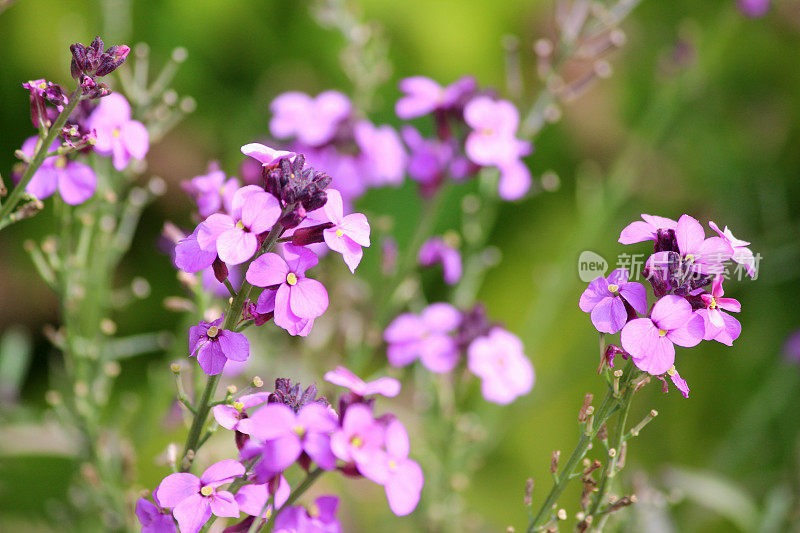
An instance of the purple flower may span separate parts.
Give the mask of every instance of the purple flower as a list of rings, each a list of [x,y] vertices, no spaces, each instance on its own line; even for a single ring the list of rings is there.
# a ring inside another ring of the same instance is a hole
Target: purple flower
[[[354,273],[363,256],[362,247],[370,247],[370,226],[366,216],[361,213],[354,213],[343,216],[344,210],[342,197],[339,191],[334,189],[327,189],[327,201],[321,209],[309,216],[314,216],[315,220],[321,223],[328,223],[332,225],[322,230],[322,234],[325,244],[332,250],[341,254],[350,271]]]
[[[478,336],[469,346],[467,352],[469,370],[482,379],[481,388],[484,398],[488,401],[500,404],[508,404],[518,397],[529,393],[534,383],[535,377],[533,368],[528,358],[524,355],[522,343],[518,337],[499,327],[495,327],[485,336]]]
[[[301,408],[297,414],[288,406],[277,403],[270,403],[254,412],[251,416],[239,423],[240,431],[260,441],[264,441],[259,466],[260,471],[276,474],[286,469],[300,457],[304,451],[317,465],[326,470],[333,470],[336,466],[336,459],[331,451],[331,434],[338,426],[336,418],[329,408],[317,403],[310,403]]]
[[[270,393],[266,392],[260,392],[241,397],[232,404],[222,404],[214,406],[212,410],[215,419],[219,425],[229,430],[241,431],[239,428],[239,424],[243,419],[247,418],[247,409],[252,408],[267,402]]]
[[[188,273],[198,272],[209,268],[217,257],[217,251],[213,248],[206,250],[202,249],[199,244],[197,238],[200,227],[198,225],[190,236],[180,240],[175,247],[175,266],[181,270]]]
[[[666,295],[658,300],[652,308],[650,317],[634,319],[624,326],[621,333],[621,345],[633,358],[634,362],[638,368],[653,375],[659,375],[668,371],[674,364],[675,355],[674,344],[685,347],[693,347],[703,339],[704,330],[702,317],[692,312],[691,304],[684,298],[674,295]]]
[[[384,340],[388,343],[387,356],[390,364],[399,367],[408,365],[418,358],[427,369],[436,373],[450,372],[457,364],[459,356],[457,344],[451,333],[458,327],[461,321],[461,314],[451,305],[444,303],[434,303],[426,308],[420,315],[408,313],[399,315],[384,331]]]
[[[43,79],[38,79],[23,83],[22,86],[30,92],[31,121],[34,127],[39,128],[43,123],[45,124],[49,121],[46,103],[54,104],[59,113],[68,102],[67,98],[60,86]]]
[[[764,16],[769,10],[771,2],[770,0],[737,0],[737,5],[740,11],[747,17],[756,18]]]
[[[272,515],[273,509],[272,503],[264,509],[272,492],[275,509],[280,509],[286,502],[290,496],[291,492],[291,488],[284,476],[277,476],[277,482],[273,481],[265,483],[253,483],[245,485],[238,490],[235,496],[235,500],[239,507],[240,512],[253,516],[257,516],[263,510],[261,517],[267,519]]]
[[[199,248],[207,253],[214,250],[221,260],[232,265],[244,263],[258,251],[259,243],[257,236],[270,230],[280,217],[282,211],[278,199],[257,186],[249,185],[241,188],[233,195],[230,214],[214,213],[198,226],[196,237]]]
[[[783,351],[787,360],[797,363],[800,362],[800,330],[798,330],[789,335],[784,344]]]
[[[700,296],[705,307],[695,312],[703,318],[705,331],[704,340],[715,340],[729,346],[738,338],[741,332],[741,325],[737,319],[723,311],[740,312],[742,307],[737,300],[730,298],[724,298],[724,291],[722,286],[723,276],[717,275],[712,284],[711,294],[700,290]]]
[[[705,238],[705,234],[701,225],[697,220],[688,215],[682,215],[679,219],[675,231],[675,235],[680,253],[684,262],[688,267],[689,271],[702,275],[722,273],[723,263],[733,256],[733,248],[725,239],[718,237]]]
[[[498,165],[500,175],[498,185],[498,193],[501,199],[508,201],[518,200],[523,197],[530,187],[532,179],[529,169],[520,159],[515,159]],[[519,155],[525,155],[524,150]],[[524,147],[525,145],[519,145]]]
[[[331,450],[336,457],[347,462],[353,462],[359,470],[368,468],[369,463],[378,459],[384,444],[384,429],[374,418],[371,408],[364,403],[356,403],[348,407],[344,414],[341,427],[332,434],[330,442]]]
[[[675,230],[677,226],[677,222],[668,218],[646,214],[642,214],[641,217],[644,221],[637,221],[633,222],[624,228],[619,237],[618,242],[625,245],[643,242],[649,240],[656,241],[658,230]]]
[[[234,178],[226,179],[226,175],[215,161],[208,164],[207,174],[197,176],[181,184],[184,190],[196,200],[200,216],[205,218],[218,211],[224,206],[226,211],[231,211],[234,193],[239,189],[238,181]]]
[[[196,355],[200,366],[207,375],[215,375],[221,373],[228,360],[243,362],[249,358],[249,342],[244,334],[220,328],[224,318],[223,316],[213,322],[200,321],[198,325],[190,327],[189,334],[190,356]]]
[[[753,279],[756,274],[755,258],[753,253],[748,247],[751,243],[736,238],[726,225],[723,231],[711,220],[708,225],[714,231],[724,240],[730,245],[733,250],[733,254],[732,259],[737,263],[745,266],[747,272]]]
[[[178,523],[181,533],[197,533],[213,514],[219,517],[239,517],[239,507],[230,491],[218,491],[217,488],[245,474],[245,467],[236,460],[228,459],[216,463],[207,468],[199,478],[191,473],[173,473],[164,478],[153,494],[165,508],[173,508],[173,515]]]
[[[643,315],[647,313],[647,300],[646,289],[642,284],[635,282],[628,282],[629,272],[625,269],[615,269],[607,278],[599,277],[592,281],[580,297],[579,306],[581,310],[591,314],[591,320],[598,332],[614,334],[621,330],[628,318],[628,312],[625,305],[626,302],[639,313]]]
[[[480,165],[499,166],[513,162],[521,156],[530,151],[530,146],[526,143],[517,140],[515,136],[519,122],[519,115],[517,110],[511,102],[503,100],[495,101],[485,96],[480,96],[470,101],[466,106],[464,112],[464,117],[467,123],[473,130],[466,139],[465,149],[467,156],[474,162]]]
[[[395,515],[402,516],[410,514],[416,507],[419,501],[424,482],[424,474],[419,464],[408,457],[410,448],[408,434],[402,423],[396,419],[392,419],[388,424],[385,431],[385,445],[386,451],[377,452],[375,459],[365,464],[360,471],[366,477],[384,487],[390,508]]]
[[[421,247],[418,254],[418,260],[421,266],[431,266],[437,263],[441,263],[443,271],[444,281],[449,285],[454,285],[461,279],[462,273],[462,262],[460,253],[456,248],[449,245],[444,239],[437,237],[432,237],[425,242]]]
[[[401,136],[411,152],[408,160],[407,169],[409,176],[420,184],[424,193],[432,193],[443,179],[454,157],[455,151],[452,143],[444,142],[434,139],[425,139],[413,126],[407,125],[401,129]]]
[[[126,98],[116,92],[102,99],[97,107],[88,118],[86,127],[90,130],[96,130],[97,137],[94,149],[98,153],[105,156],[112,156],[113,165],[116,170],[120,171],[126,168],[131,158],[143,159],[149,150],[149,135],[147,130],[141,122],[131,119],[131,108]]]
[[[51,196],[57,189],[65,202],[71,205],[78,205],[89,199],[96,191],[97,178],[91,167],[82,163],[68,159],[64,156],[52,156],[45,159],[25,188],[26,192],[41,200]],[[38,137],[30,137],[22,144],[21,151],[31,159],[34,155]],[[57,141],[50,147],[50,151],[54,151],[59,148]]]
[[[366,382],[357,376],[350,370],[342,366],[338,366],[335,370],[327,372],[324,376],[325,380],[336,385],[348,388],[354,394],[362,398],[368,396],[375,394],[379,394],[388,397],[394,397],[399,394],[401,387],[400,382],[396,379],[389,377],[382,377],[370,382]]]
[[[318,264],[318,258],[313,252],[301,247],[285,244],[284,249],[284,258],[275,253],[266,253],[251,263],[246,274],[246,280],[254,286],[277,288],[274,304],[274,320],[276,325],[285,329],[291,334],[304,336],[310,328],[309,322],[323,314],[328,306],[328,293],[319,281],[305,277],[306,270]]]
[[[408,120],[428,114],[438,110],[447,110],[455,107],[468,95],[475,91],[477,84],[474,78],[465,76],[446,87],[443,87],[433,80],[422,76],[416,76],[403,79],[399,83],[399,89],[405,94],[396,102],[395,110],[398,117],[404,120]]]
[[[405,173],[407,154],[398,134],[391,126],[385,125],[376,127],[367,120],[361,120],[356,123],[353,130],[354,140],[361,152],[359,161],[368,183],[373,186],[396,185],[402,183]]]
[[[142,526],[141,533],[177,533],[175,523],[170,513],[164,514],[159,507],[143,497],[137,501],[135,512],[139,521]]]
[[[335,91],[326,91],[313,98],[306,94],[299,92],[289,92],[281,94],[272,102],[270,107],[273,114],[269,127],[272,134],[276,137],[281,139],[296,137],[299,142],[312,146],[319,146],[331,140],[335,134],[338,125],[350,115],[352,106],[348,98],[342,93]]]
[[[334,496],[319,496],[307,509],[301,506],[294,506],[286,509],[279,514],[275,521],[275,533],[341,533],[342,529],[336,517],[336,512],[338,505],[338,499]]]
[[[667,373],[674,385],[684,397],[684,398],[688,398],[690,390],[686,381],[681,377],[677,371],[674,366],[668,370]]]
[[[253,158],[261,163],[263,167],[272,167],[276,166],[280,159],[285,158],[293,159],[296,154],[294,152],[278,150],[269,147],[259,143],[251,143],[241,147],[241,152],[245,155]]]

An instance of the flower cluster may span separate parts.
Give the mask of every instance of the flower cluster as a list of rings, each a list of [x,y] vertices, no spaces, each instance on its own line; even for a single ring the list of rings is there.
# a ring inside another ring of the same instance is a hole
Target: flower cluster
[[[340,400],[338,413],[324,398],[317,398],[317,388],[313,385],[304,390],[287,379],[276,379],[275,392],[248,394],[213,407],[213,415],[220,426],[233,432],[240,455],[239,460],[226,459],[209,466],[199,477],[190,473],[174,473],[165,477],[153,493],[153,502],[142,498],[137,504],[137,514],[145,532],[175,532],[174,517],[182,533],[197,533],[212,516],[238,518],[242,512],[248,516],[239,525],[245,528],[250,526],[255,517],[269,518],[274,512],[281,512],[275,521],[276,531],[341,531],[335,516],[338,500],[335,496],[323,496],[307,507],[298,506],[281,509],[293,492],[283,473],[296,463],[305,472],[338,470],[350,477],[365,477],[383,486],[392,511],[399,516],[411,513],[417,505],[424,482],[423,472],[417,463],[409,457],[409,436],[402,423],[392,414],[374,415],[375,395],[396,396],[400,391],[400,382],[386,377],[367,383],[342,366],[325,374],[326,381],[350,389]]]
[[[83,94],[91,99],[105,96],[111,92],[105,84],[97,83],[96,78],[105,76],[111,73],[124,63],[130,51],[129,47],[125,45],[114,45],[103,51],[104,44],[98,35],[88,47],[80,43],[75,43],[70,46],[72,57],[70,68],[72,77],[79,81]]]
[[[239,185],[235,178],[227,178],[224,172],[212,164],[207,173],[184,183],[184,187],[196,200],[200,215],[205,217],[188,237],[181,239],[175,247],[175,263],[178,268],[189,273],[212,270],[220,283],[226,281],[231,267],[247,263],[244,277],[250,285],[263,289],[255,300],[248,304],[239,320],[253,320],[258,326],[270,320],[293,335],[308,336],[314,321],[328,309],[328,294],[323,284],[306,274],[320,261],[312,246],[322,243],[330,250],[340,253],[349,269],[354,273],[363,256],[362,247],[370,246],[370,226],[365,216],[359,213],[345,214],[341,192],[328,188],[330,177],[307,166],[304,155],[275,150],[253,142],[242,147],[242,152],[258,161],[263,167],[263,185]],[[241,353],[229,353],[225,344],[220,343],[219,357],[242,362]],[[274,243],[281,240],[274,250],[257,255],[271,233]],[[210,365],[202,367],[209,374]],[[213,367],[213,374],[222,369]]]
[[[437,237],[433,237],[424,242],[418,253],[418,261],[421,266],[426,267],[441,263],[444,281],[449,285],[454,285],[461,279],[463,270],[461,254],[455,246],[443,238]]]
[[[755,261],[748,242],[736,239],[727,227],[722,231],[713,221],[708,226],[718,235],[707,238],[701,224],[689,215],[683,215],[677,220],[644,214],[641,221],[635,221],[622,230],[618,242],[625,244],[654,241],[654,252],[647,261],[644,272],[656,300],[648,309],[647,292],[643,284],[628,280],[628,270],[616,269],[607,278],[599,277],[592,281],[580,297],[579,309],[590,314],[592,323],[599,332],[610,334],[620,333],[621,348],[611,344],[606,351],[608,363],[612,366],[614,355],[631,356],[635,365],[641,370],[658,377],[666,384],[665,375],[669,376],[684,396],[688,397],[688,387],[675,368],[675,345],[692,348],[704,340],[714,340],[730,346],[741,334],[741,324],[727,312],[739,312],[742,308],[737,300],[724,297],[723,287],[725,262],[731,260],[744,266],[751,277],[755,277]]]
[[[408,365],[419,359],[423,366],[434,373],[445,373],[453,371],[465,353],[468,369],[482,380],[482,394],[486,400],[500,404],[508,404],[518,397],[530,393],[535,377],[532,365],[524,353],[523,345],[519,338],[501,327],[488,322],[481,307],[463,313],[448,303],[429,304],[420,314],[406,313],[397,316],[384,331],[388,361],[393,366],[400,367]]]

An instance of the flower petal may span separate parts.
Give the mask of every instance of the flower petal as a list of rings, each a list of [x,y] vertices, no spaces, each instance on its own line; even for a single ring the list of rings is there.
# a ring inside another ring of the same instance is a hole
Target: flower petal
[[[292,313],[298,317],[308,319],[319,317],[325,312],[329,304],[327,292],[323,284],[316,280],[309,278],[299,278],[296,284],[290,288],[289,302]]]
[[[248,268],[246,275],[247,282],[258,287],[267,287],[286,283],[287,277],[290,270],[285,260],[275,253],[265,253],[254,260]]]
[[[182,501],[173,511],[173,515],[178,523],[181,533],[197,533],[210,518],[211,516],[210,500],[197,493]]]

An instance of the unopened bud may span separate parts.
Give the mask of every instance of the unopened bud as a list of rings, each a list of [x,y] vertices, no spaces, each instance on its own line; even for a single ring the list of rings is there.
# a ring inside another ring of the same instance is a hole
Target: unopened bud
[[[231,385],[227,387],[227,393],[231,395],[232,395],[236,393],[238,389],[237,388],[235,385]]]
[[[568,516],[566,510],[562,508],[558,510],[557,514],[557,518],[562,521],[566,520]]]
[[[254,387],[259,388],[263,386],[263,381],[260,377],[256,376],[252,378],[252,383]]]
[[[560,450],[554,450],[552,453],[550,467],[550,471],[552,474],[556,474],[560,457]]]
[[[178,363],[172,363],[170,366],[171,371],[176,374],[180,373],[181,371],[181,365]]]

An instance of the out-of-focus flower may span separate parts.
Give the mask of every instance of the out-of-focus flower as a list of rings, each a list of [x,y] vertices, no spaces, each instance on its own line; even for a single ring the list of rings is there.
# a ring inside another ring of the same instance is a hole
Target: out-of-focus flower
[[[281,94],[271,103],[270,108],[273,114],[269,127],[272,134],[279,139],[284,139],[295,137],[299,142],[312,146],[318,146],[330,141],[333,137],[340,122],[344,121],[350,115],[352,108],[350,101],[344,94],[336,91],[326,91],[313,98],[306,94],[299,92],[289,92]]]
[[[433,237],[424,242],[418,253],[418,261],[421,266],[431,266],[437,263],[441,263],[443,271],[443,277],[445,282],[450,285],[454,285],[461,279],[462,273],[462,262],[461,255],[457,248],[449,245],[444,239],[437,237]]]
[[[459,353],[457,344],[452,334],[461,322],[461,314],[451,305],[444,303],[434,303],[426,308],[421,315],[407,313],[399,315],[384,331],[384,340],[388,343],[387,356],[391,365],[400,367],[408,365],[418,358],[426,368],[433,372],[443,373],[451,371],[458,362]]]
[[[225,172],[221,170],[216,162],[211,162],[208,166],[207,174],[197,176],[181,183],[184,190],[195,199],[198,206],[198,211],[201,217],[205,218],[223,208],[230,213],[232,209],[232,202],[234,194],[239,188],[238,181],[234,178],[227,179]]]
[[[272,515],[273,509],[273,504],[267,505],[268,499],[272,494],[275,509],[280,509],[286,502],[291,494],[291,488],[284,476],[277,476],[277,481],[265,483],[250,483],[240,488],[235,495],[235,499],[239,507],[240,512],[253,516],[257,516],[261,513],[261,517],[267,519]]]
[[[769,10],[771,4],[771,0],[737,0],[737,6],[742,13],[748,17],[755,18],[764,16]]]
[[[227,361],[230,360],[242,362],[247,360],[249,356],[249,341],[244,334],[231,331],[220,328],[224,317],[211,322],[200,321],[198,325],[190,327],[189,334],[189,341],[190,355],[196,355],[200,366],[207,375],[215,375],[221,373]]]
[[[599,277],[592,281],[580,297],[579,306],[581,310],[591,314],[591,320],[598,332],[614,334],[620,331],[630,317],[625,303],[629,304],[634,310],[643,315],[647,313],[647,296],[645,286],[636,282],[628,282],[629,272],[625,269],[615,269],[607,278]],[[630,318],[636,318],[635,314]]]
[[[724,240],[730,245],[733,250],[733,254],[732,258],[735,262],[745,266],[747,272],[753,279],[756,274],[755,258],[753,253],[748,247],[751,243],[736,238],[726,225],[723,231],[711,220],[708,225],[714,231]]]
[[[407,155],[398,133],[389,125],[376,126],[364,119],[355,124],[353,132],[355,142],[361,152],[359,158],[362,170],[370,186],[399,185],[403,181],[405,174]]]
[[[363,403],[357,403],[348,407],[344,414],[341,427],[331,435],[331,449],[336,457],[347,462],[353,462],[359,469],[366,468],[373,461],[378,460],[384,444],[384,429],[374,418],[371,408]]]
[[[405,94],[396,102],[395,110],[398,117],[404,120],[409,120],[440,110],[444,111],[455,108],[477,89],[477,81],[470,76],[465,76],[444,88],[432,79],[422,76],[413,76],[399,81],[399,89]]]
[[[245,474],[245,467],[236,460],[229,459],[212,464],[199,478],[191,473],[179,473],[171,474],[164,478],[153,494],[165,508],[173,508],[173,515],[178,523],[181,533],[197,533],[213,514],[219,517],[239,517],[239,507],[230,491],[220,491],[215,489]]]
[[[336,517],[336,512],[338,505],[338,499],[334,496],[320,496],[307,508],[300,506],[295,506],[285,509],[275,520],[275,533],[341,533],[342,529]]]
[[[529,393],[533,386],[535,378],[534,370],[528,358],[524,355],[523,346],[521,340],[511,333],[499,327],[495,327],[487,335],[476,338],[469,346],[467,352],[469,370],[482,379],[481,388],[484,398],[489,401],[500,404],[508,404],[519,396]]]
[[[52,156],[45,159],[26,186],[26,192],[41,200],[50,197],[57,189],[65,202],[71,205],[78,205],[89,199],[94,193],[96,189],[97,179],[93,169],[88,165],[69,159],[64,156]],[[38,137],[30,137],[22,144],[21,151],[31,159],[34,155]],[[51,152],[59,148],[57,140],[50,147]]]
[[[348,369],[342,366],[338,366],[335,370],[327,372],[324,376],[324,379],[329,382],[349,389],[352,393],[362,398],[368,396],[377,394],[389,397],[394,397],[399,394],[401,387],[400,382],[396,379],[389,377],[382,377],[370,382],[366,382],[360,378]]]
[[[455,155],[455,148],[451,142],[445,142],[435,139],[425,139],[413,126],[407,125],[401,129],[401,136],[410,150],[410,154],[407,166],[407,172],[409,176],[420,184],[423,194],[428,195],[435,191],[443,180]]]
[[[261,392],[242,396],[232,404],[223,404],[217,405],[212,408],[213,416],[219,425],[229,430],[239,431],[239,423],[247,417],[247,409],[255,407],[267,402],[270,393],[266,392]]]
[[[100,103],[88,119],[85,127],[96,130],[97,137],[94,148],[97,153],[106,156],[111,156],[113,165],[116,170],[120,171],[126,168],[131,158],[143,159],[149,150],[149,135],[147,130],[141,122],[131,119],[131,108],[124,96],[114,93],[102,99]]]

